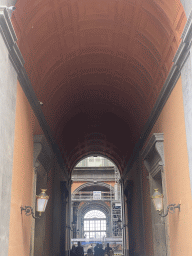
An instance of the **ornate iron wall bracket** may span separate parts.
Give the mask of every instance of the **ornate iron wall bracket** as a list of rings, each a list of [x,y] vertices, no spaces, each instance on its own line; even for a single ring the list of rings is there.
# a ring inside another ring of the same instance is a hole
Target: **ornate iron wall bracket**
[[[25,211],[25,215],[28,216],[33,215],[31,216],[35,219],[40,219],[40,217],[36,217],[34,214],[33,209],[31,206],[24,206],[26,207],[21,207],[21,215],[23,210]]]
[[[167,207],[166,213],[164,214],[163,215],[160,211],[159,215],[162,217],[166,217],[170,211],[171,215],[172,214],[174,213],[176,208],[178,208],[180,212],[180,204],[176,205],[177,204],[169,204]]]

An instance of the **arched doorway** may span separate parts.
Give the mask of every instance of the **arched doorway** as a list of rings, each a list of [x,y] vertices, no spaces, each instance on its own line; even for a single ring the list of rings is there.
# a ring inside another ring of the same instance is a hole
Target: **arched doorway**
[[[103,240],[106,236],[106,216],[102,211],[98,210],[91,210],[84,215],[84,221],[83,225],[84,235],[83,233],[84,238],[93,239],[93,240],[98,238],[99,239]]]
[[[108,242],[112,248],[118,253],[122,253],[122,240],[123,242],[122,231],[122,202],[121,193],[120,174],[118,169],[115,164],[108,159],[96,154],[83,159],[77,164],[73,170],[71,178],[72,180],[72,193],[71,197],[72,203],[72,223],[73,227],[72,238],[72,244],[77,243],[77,241],[81,241],[86,251],[89,246],[94,245],[97,243],[102,243],[105,248]]]

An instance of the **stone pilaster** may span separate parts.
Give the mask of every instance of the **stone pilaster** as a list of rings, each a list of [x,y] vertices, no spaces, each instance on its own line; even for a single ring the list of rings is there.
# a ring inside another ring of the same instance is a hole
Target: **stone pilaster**
[[[144,160],[144,164],[149,174],[150,196],[153,196],[154,190],[158,188],[160,192],[164,195],[164,209],[166,209],[167,203],[166,186],[166,182],[164,168],[164,135],[160,133],[154,133],[147,144],[142,153],[142,156]],[[168,231],[168,226],[167,219],[163,219],[157,212],[151,201],[151,210],[152,222],[153,242],[154,256],[165,255],[170,256],[169,240]]]

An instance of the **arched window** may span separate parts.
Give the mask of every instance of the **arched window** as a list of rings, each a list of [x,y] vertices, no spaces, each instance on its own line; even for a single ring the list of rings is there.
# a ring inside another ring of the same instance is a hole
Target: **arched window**
[[[96,210],[92,210],[88,212],[87,212],[84,217],[84,237],[87,238],[91,239],[92,238],[98,238],[102,239],[105,235],[106,238],[106,216],[102,211]]]

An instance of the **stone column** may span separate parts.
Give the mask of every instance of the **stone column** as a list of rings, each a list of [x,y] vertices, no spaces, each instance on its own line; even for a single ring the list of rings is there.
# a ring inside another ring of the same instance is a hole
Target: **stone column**
[[[60,235],[60,254],[63,255],[68,255],[70,246],[69,243],[70,234],[69,229],[70,229],[69,216],[69,193],[67,183],[66,181],[62,181],[60,182],[61,200],[61,221],[60,225],[61,230]]]
[[[127,255],[125,256],[129,255],[129,241],[128,226],[128,213],[127,209],[128,205],[127,202],[127,198],[128,197],[124,196],[125,201],[124,202],[124,217],[125,215],[124,222],[124,255]]]
[[[125,200],[126,196],[124,194],[124,184],[123,180],[119,180],[121,181],[121,195],[122,207],[122,211],[121,209],[122,213],[122,245],[123,255],[127,255],[125,253],[126,243],[125,238],[126,240],[126,233],[125,233],[126,231],[125,226],[126,220],[125,205]]]
[[[72,219],[74,227],[73,228],[73,238],[77,238],[77,216],[78,210],[79,202],[73,202],[73,218]]]
[[[128,234],[126,244],[127,244],[126,255],[133,255],[134,251],[134,242],[133,229],[132,212],[132,206],[133,188],[133,181],[127,181],[125,187],[124,193],[127,199],[126,202],[127,210],[126,208],[127,216],[127,226]]]
[[[66,255],[69,255],[70,251],[70,244],[71,240],[70,242],[71,234],[71,191],[69,188],[68,193],[67,202],[66,213],[67,219],[66,217],[67,225],[67,232],[66,247]],[[69,181],[68,184],[69,186],[67,187],[71,187],[71,181]]]

